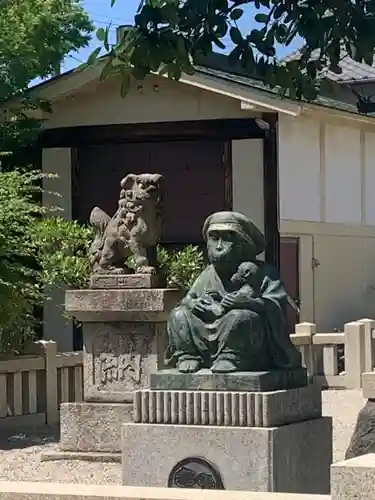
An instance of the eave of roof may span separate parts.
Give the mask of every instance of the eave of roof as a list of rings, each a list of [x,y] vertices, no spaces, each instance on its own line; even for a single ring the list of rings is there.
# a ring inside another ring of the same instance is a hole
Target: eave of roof
[[[286,97],[281,99],[276,89],[271,89],[258,79],[247,76],[242,68],[238,67],[228,69],[227,57],[220,54],[214,54],[212,58],[206,59],[195,67],[197,75],[205,75],[214,79],[229,83],[233,83],[258,92],[261,100],[262,95],[272,99],[272,102],[278,103],[278,106],[274,106],[274,111],[281,111],[282,106],[297,106],[312,110],[319,108],[337,111],[352,115],[354,119],[360,119],[371,123],[375,123],[375,116],[371,116],[362,117],[358,112],[356,106],[330,97],[320,95],[312,104],[305,101],[294,101]],[[54,77],[31,88],[30,91],[36,91],[52,89],[55,84],[59,84],[65,79],[67,80],[79,72],[74,69]],[[92,77],[88,75],[87,80],[93,80],[99,76],[101,66],[104,64],[105,56],[98,63],[97,67],[85,71],[92,72]],[[189,77],[187,76],[181,79],[189,84]],[[215,86],[213,83],[211,91],[215,91]],[[235,88],[231,94],[236,94]],[[232,96],[240,98],[235,95]]]

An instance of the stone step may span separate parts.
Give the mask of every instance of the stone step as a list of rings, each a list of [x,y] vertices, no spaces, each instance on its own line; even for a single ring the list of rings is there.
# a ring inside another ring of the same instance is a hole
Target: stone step
[[[134,423],[142,423],[196,425],[206,425],[252,427],[273,427],[320,417],[322,413],[321,394],[320,386],[312,384],[305,387],[271,392],[234,392],[212,391],[156,391],[147,389],[134,392]]]

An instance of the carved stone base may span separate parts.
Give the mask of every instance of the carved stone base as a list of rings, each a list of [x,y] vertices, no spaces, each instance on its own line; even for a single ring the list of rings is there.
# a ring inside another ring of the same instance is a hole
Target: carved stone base
[[[178,391],[157,391],[143,390],[134,392],[134,422],[139,423],[148,423],[209,425],[243,427],[271,427],[284,425],[304,420],[321,417],[322,411],[321,387],[317,385],[310,385],[302,388],[270,392]]]
[[[90,280],[90,288],[99,289],[139,289],[162,288],[166,288],[166,282],[163,276],[156,274],[98,274],[93,274]]]
[[[84,373],[84,401],[123,402],[133,402],[132,391],[143,388],[149,387],[149,376],[162,367],[164,362],[163,356],[167,345],[166,323],[134,322],[117,322],[101,323],[83,323],[83,338],[84,346],[83,351]]]
[[[271,428],[149,424],[126,423],[122,427],[122,451],[123,485],[139,487],[167,487],[171,482],[173,487],[201,488],[200,482],[214,479],[213,474],[209,474],[209,468],[213,469],[223,484],[224,489],[257,492],[271,492],[329,494],[330,486],[330,467],[332,460],[332,418],[324,417]],[[196,469],[197,458],[206,464],[205,470]]]
[[[195,373],[182,373],[175,369],[166,369],[153,374],[151,377],[150,386],[152,390],[188,390],[192,391],[196,390],[213,391],[242,391],[259,392],[274,391],[302,387],[307,385],[307,372],[306,368],[302,367],[291,370],[275,370],[256,372],[214,373],[207,369],[201,370]]]

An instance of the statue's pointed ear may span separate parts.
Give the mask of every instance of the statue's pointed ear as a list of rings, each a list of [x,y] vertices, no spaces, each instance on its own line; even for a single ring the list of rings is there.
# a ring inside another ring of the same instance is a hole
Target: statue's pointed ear
[[[128,190],[132,190],[133,187],[135,183],[137,176],[134,174],[128,174],[126,177],[121,180],[121,188],[125,189],[126,191]]]

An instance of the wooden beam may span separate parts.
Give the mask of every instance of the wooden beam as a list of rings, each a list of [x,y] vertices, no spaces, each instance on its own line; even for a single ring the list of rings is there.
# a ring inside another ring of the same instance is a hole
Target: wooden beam
[[[83,145],[95,145],[108,143],[139,142],[182,140],[225,140],[251,138],[262,139],[268,134],[267,130],[253,118],[244,119],[225,119],[190,121],[123,124],[66,127],[43,130],[39,139],[42,148],[63,147],[75,147]]]
[[[277,134],[278,114],[264,113],[261,118],[269,124],[269,131],[263,141],[264,189],[264,214],[265,236],[267,241],[265,255],[266,261],[274,264],[279,270],[280,266],[280,245],[279,222],[279,207],[278,184],[278,161],[277,138]]]

